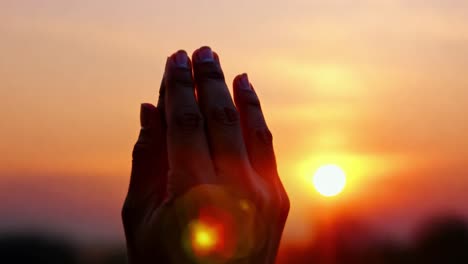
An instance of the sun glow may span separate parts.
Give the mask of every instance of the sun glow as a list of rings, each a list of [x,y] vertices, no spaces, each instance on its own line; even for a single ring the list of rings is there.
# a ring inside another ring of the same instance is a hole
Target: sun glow
[[[318,168],[313,177],[313,184],[315,188],[321,195],[329,197],[337,195],[342,192],[346,184],[346,177],[344,172],[339,166],[335,165],[325,165]]]

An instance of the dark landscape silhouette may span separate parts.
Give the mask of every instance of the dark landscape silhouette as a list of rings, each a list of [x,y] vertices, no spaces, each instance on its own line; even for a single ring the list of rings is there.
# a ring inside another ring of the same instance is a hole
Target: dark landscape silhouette
[[[318,247],[313,243],[299,247],[295,247],[285,244],[280,251],[277,263],[314,264],[326,264],[330,263],[341,264],[420,264],[459,264],[468,263],[468,225],[466,220],[460,217],[451,215],[442,215],[430,219],[419,226],[411,240],[404,243],[389,238],[383,239],[377,234],[372,234],[359,226],[359,221],[348,219],[342,219],[338,225],[333,227],[335,239],[331,253],[329,249],[324,248],[324,241],[329,240],[327,232],[320,230],[316,240]],[[122,264],[127,263],[124,245],[111,245],[99,248],[76,244],[68,241],[64,238],[38,233],[3,234],[0,239],[0,257],[1,263],[12,263],[21,264],[25,263],[48,264],[92,264],[96,263],[109,264]]]

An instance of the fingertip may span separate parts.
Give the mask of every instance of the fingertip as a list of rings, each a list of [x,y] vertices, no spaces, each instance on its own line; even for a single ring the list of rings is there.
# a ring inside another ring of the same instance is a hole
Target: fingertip
[[[238,75],[234,78],[233,84],[235,88],[241,89],[250,90],[251,88],[250,82],[247,73],[243,73]]]
[[[181,71],[186,71],[191,69],[191,61],[186,51],[181,49],[169,56],[166,61],[165,72],[164,77],[167,77],[174,74],[174,72]]]
[[[233,87],[236,88],[238,87],[239,80],[244,73],[236,75],[234,79],[233,80]]]
[[[197,64],[200,63],[210,63],[214,62],[218,65],[220,65],[220,60],[219,56],[217,52],[213,51],[211,47],[207,46],[203,46],[193,52],[192,55],[192,61]]]
[[[213,52],[215,61],[218,65],[220,65],[220,61],[219,56],[216,52]]]
[[[149,110],[156,109],[156,108],[153,104],[149,103],[141,103],[141,107],[142,109]]]
[[[217,53],[212,50],[209,46],[204,46],[196,50],[195,50],[192,56],[194,77],[196,82],[202,82],[209,79],[211,80],[215,80],[224,82],[225,78],[224,79],[224,74],[221,67],[219,57]]]
[[[248,98],[256,97],[256,95],[251,84],[247,73],[243,73],[236,76],[233,81],[234,93],[234,98],[236,102],[245,101],[244,99],[249,100]]]
[[[186,51],[181,49],[176,52],[171,56],[171,60],[172,66],[174,66],[178,68],[187,69],[191,68],[190,67],[190,60]]]
[[[142,103],[140,109],[140,124],[142,128],[148,128],[154,125],[154,114],[157,110],[157,108],[153,105],[149,103]]]
[[[171,88],[171,84],[172,85],[176,83],[180,83],[185,84],[191,86],[192,84],[192,63],[185,50],[179,50],[170,56],[167,59],[164,77],[164,81],[166,84],[167,88]]]
[[[192,57],[192,61],[195,63],[208,63],[213,62],[217,59],[215,57],[217,56],[215,52],[214,53],[210,46],[203,46],[193,52]]]

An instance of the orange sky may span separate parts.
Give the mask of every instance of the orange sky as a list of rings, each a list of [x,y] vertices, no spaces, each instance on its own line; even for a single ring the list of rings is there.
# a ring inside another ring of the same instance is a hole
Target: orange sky
[[[281,175],[292,201],[292,207],[285,238],[290,241],[302,240],[311,233],[310,221],[316,215],[322,215],[330,205],[351,209],[375,222],[405,226],[427,214],[442,210],[456,210],[467,215],[468,161],[468,77],[468,3],[464,1],[409,1],[397,0],[319,1],[301,0],[279,1],[152,1],[111,1],[8,0],[0,2],[0,114],[0,197],[5,203],[0,204],[0,230],[31,225],[88,236],[122,238],[119,215],[119,208],[125,194],[130,168],[131,149],[138,132],[139,102],[155,102],[166,56],[180,48],[190,52],[202,45],[211,45],[220,55],[228,81],[238,73],[247,72],[260,96],[274,137]],[[347,173],[349,184],[343,194],[331,200],[319,197],[310,184],[310,178],[317,166],[328,163],[340,164]]]

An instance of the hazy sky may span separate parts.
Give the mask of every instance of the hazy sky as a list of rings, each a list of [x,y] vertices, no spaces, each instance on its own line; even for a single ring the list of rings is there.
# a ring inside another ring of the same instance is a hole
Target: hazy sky
[[[453,210],[468,215],[468,167],[468,1],[420,1],[386,0],[322,1],[300,0],[278,1],[181,1],[1,0],[0,6],[0,165],[0,231],[27,226],[67,232],[81,238],[122,238],[119,212],[127,187],[132,147],[139,129],[139,103],[155,102],[165,58],[180,48],[190,52],[203,45],[209,45],[220,54],[228,82],[238,73],[247,72],[261,99],[274,136],[281,176],[293,202],[285,236],[286,241],[302,240],[311,233],[311,220],[330,211],[331,206],[342,208],[377,224],[403,232],[421,217],[443,210]],[[348,185],[343,194],[328,200],[318,196],[309,181],[317,167],[329,163],[340,165],[348,174]]]

